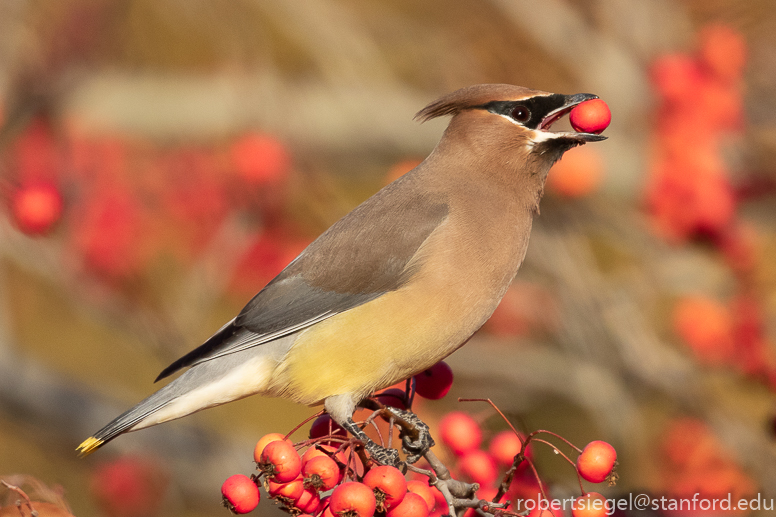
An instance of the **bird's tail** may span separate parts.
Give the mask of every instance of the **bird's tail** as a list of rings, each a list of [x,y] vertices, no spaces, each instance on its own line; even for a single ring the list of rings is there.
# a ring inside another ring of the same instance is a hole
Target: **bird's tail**
[[[258,393],[266,393],[274,371],[280,361],[286,354],[296,338],[296,333],[257,346],[210,360],[201,361],[202,357],[190,357],[179,366],[191,366],[182,375],[115,419],[79,445],[76,450],[84,457],[122,433],[140,429],[185,416],[200,410]],[[226,333],[227,326],[216,334],[245,342],[247,333]]]
[[[176,398],[176,394],[171,390],[166,387],[155,393],[116,418],[93,435],[82,442],[76,449],[79,453],[80,457],[86,456],[107,443],[119,435],[132,430],[145,419],[162,408],[167,404]]]
[[[182,376],[161,389],[116,418],[93,435],[81,443],[76,449],[81,457],[86,456],[121,434],[163,421],[163,418],[152,422],[150,417],[174,401],[184,396],[194,387],[200,386],[206,382],[194,383],[187,383],[186,380],[192,377],[197,378],[197,373],[190,370]],[[162,372],[156,380],[157,381],[184,367],[189,366],[196,360],[201,358],[225,340],[234,335],[232,321],[223,327],[202,346],[191,353],[176,361]],[[199,373],[210,371],[207,367],[198,369]]]

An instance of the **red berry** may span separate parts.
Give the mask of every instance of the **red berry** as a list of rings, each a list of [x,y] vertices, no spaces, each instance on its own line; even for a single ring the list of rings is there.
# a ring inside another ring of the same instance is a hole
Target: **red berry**
[[[418,480],[412,480],[407,482],[407,491],[420,495],[425,501],[430,512],[435,509],[436,502],[436,498],[431,486],[426,482]]]
[[[458,470],[472,481],[479,484],[484,487],[490,486],[498,477],[498,471],[496,461],[487,453],[483,451],[475,449],[467,452],[462,456],[458,464]]]
[[[319,491],[325,491],[333,488],[340,481],[340,470],[336,462],[325,454],[321,456],[317,456],[304,463],[302,471],[305,485]]]
[[[431,489],[435,499],[435,506],[434,513],[440,515],[438,516],[449,514],[449,510],[447,501],[442,493],[439,489],[435,487],[431,487]]]
[[[437,400],[442,398],[448,393],[453,382],[453,373],[451,368],[443,360],[428,369],[419,373],[414,376],[416,384],[415,387],[417,395],[430,400]]]
[[[665,102],[674,105],[678,103],[694,102],[702,81],[702,73],[696,60],[684,54],[679,53],[664,55],[658,58],[651,64],[649,71],[651,81],[655,89]]]
[[[297,501],[301,496],[304,489],[304,483],[302,478],[300,477],[290,482],[284,483],[277,483],[271,480],[268,481],[268,493],[271,498],[274,498],[278,497],[283,498],[291,502]]]
[[[331,417],[327,414],[323,414],[316,419],[311,426],[309,434],[310,439],[320,438],[326,436],[334,436],[344,438],[347,436],[346,432],[340,425],[333,421]],[[327,445],[334,445],[339,443],[332,441],[322,441],[321,443]]]
[[[423,497],[415,493],[409,492],[408,491],[399,504],[392,508],[387,512],[386,517],[427,517],[430,511],[428,506]]]
[[[383,391],[375,395],[375,398],[381,403],[386,406],[394,407],[402,410],[407,409],[406,402],[405,404],[406,396],[404,390],[396,388],[392,388]]]
[[[301,496],[297,500],[294,506],[303,513],[316,514],[320,508],[321,504],[320,497],[316,491],[308,489],[304,489]]]
[[[120,517],[137,517],[141,515],[157,513],[162,503],[168,484],[168,475],[153,459],[142,456],[123,456],[101,465],[96,469],[91,478],[91,488],[97,502],[104,514]]]
[[[270,433],[260,438],[255,447],[254,452],[254,461],[258,463],[260,460],[261,454],[266,446],[270,443],[274,441],[282,441],[284,440],[291,444],[290,440],[286,440],[284,435],[280,433]]]
[[[492,438],[488,448],[489,452],[498,463],[503,466],[512,466],[514,458],[520,451],[522,447],[522,443],[520,437],[510,430],[506,430],[498,433]]]
[[[233,144],[231,150],[231,156],[235,170],[239,173],[243,180],[254,183],[263,184],[269,184],[281,182],[286,178],[290,169],[291,159],[286,147],[277,139],[273,136],[265,134],[247,134]]]
[[[335,459],[335,462],[338,461],[343,464],[347,463],[347,459],[344,451],[338,452],[337,453],[338,447],[318,444],[317,445],[308,449],[301,457],[303,468],[306,463],[314,458],[322,456],[329,457],[333,454]]]
[[[593,441],[587,445],[577,459],[577,469],[580,475],[586,480],[590,482],[597,483],[603,482],[608,477],[615,465],[616,461],[616,450],[609,444],[602,441]]]
[[[89,272],[110,279],[129,278],[140,273],[150,257],[154,247],[148,242],[149,232],[144,226],[148,216],[148,207],[141,204],[138,198],[128,190],[112,186],[94,190],[92,196],[86,196],[76,208],[78,212],[73,220],[73,243],[78,249]]]
[[[392,466],[377,466],[369,470],[362,480],[364,484],[374,491],[378,510],[382,511],[387,510],[392,508],[401,502],[407,492],[407,484],[405,479],[401,472],[396,468]]]
[[[250,512],[255,509],[259,502],[260,498],[259,490],[256,484],[249,477],[240,474],[229,477],[223,484],[221,489],[224,505],[231,511],[236,514],[242,514]]]
[[[593,133],[598,134],[604,131],[608,126],[611,120],[611,113],[607,104],[602,99],[594,99],[582,103],[578,105],[571,111],[569,120],[573,128],[579,132]]]
[[[447,414],[440,422],[440,437],[443,443],[449,447],[455,454],[460,455],[468,451],[479,448],[482,440],[482,432],[478,424],[472,417],[465,413],[456,411]]]
[[[588,492],[588,493],[575,499],[572,506],[572,517],[606,517],[608,514],[607,501],[602,495],[595,492]]]
[[[330,507],[333,514],[348,517],[371,517],[374,513],[376,509],[376,502],[373,491],[367,486],[361,483],[355,482],[347,482],[337,487],[333,492],[330,498]]]
[[[700,59],[710,72],[723,81],[732,82],[740,79],[747,60],[747,44],[742,35],[730,27],[723,25],[711,25],[704,28],[699,35],[700,45]]]
[[[292,445],[285,441],[275,441],[269,443],[262,452],[260,458],[259,467],[265,474],[270,479],[278,483],[290,482],[297,478],[301,472],[301,459],[298,453]]]
[[[321,506],[325,507],[322,513],[321,513],[319,517],[337,517],[332,513],[331,508],[329,504],[329,500],[328,498],[322,501],[321,502]]]
[[[37,181],[25,184],[14,190],[11,195],[11,210],[15,223],[21,231],[29,235],[41,235],[47,233],[60,218],[63,210],[63,201],[60,191],[53,183],[42,181]]]

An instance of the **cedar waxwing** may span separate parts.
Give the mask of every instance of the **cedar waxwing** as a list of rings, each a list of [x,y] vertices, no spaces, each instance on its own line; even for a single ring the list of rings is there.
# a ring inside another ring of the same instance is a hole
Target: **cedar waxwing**
[[[588,94],[565,96],[508,85],[477,85],[455,91],[424,107],[415,117],[421,121],[451,114],[451,121],[434,151],[418,166],[375,194],[324,232],[248,303],[240,313],[200,346],[163,369],[157,381],[189,366],[182,375],[126,412],[79,445],[80,454],[87,454],[123,433],[148,427],[254,394],[282,397],[308,405],[322,404],[334,420],[360,439],[367,439],[351,419],[357,404],[375,391],[402,381],[444,359],[467,341],[491,315],[514,278],[526,252],[531,227],[550,167],[571,147],[607,138],[592,133],[550,132],[550,126],[579,103],[598,97]]]

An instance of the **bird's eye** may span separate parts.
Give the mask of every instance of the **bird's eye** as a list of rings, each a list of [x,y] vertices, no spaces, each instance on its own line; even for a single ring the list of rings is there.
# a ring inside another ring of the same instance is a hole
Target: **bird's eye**
[[[522,123],[526,122],[531,118],[531,114],[527,107],[523,105],[517,105],[511,112],[511,117],[518,122]]]

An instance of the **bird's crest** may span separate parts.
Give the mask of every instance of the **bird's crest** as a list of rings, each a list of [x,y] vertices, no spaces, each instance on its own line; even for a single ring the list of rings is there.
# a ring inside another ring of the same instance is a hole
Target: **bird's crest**
[[[538,95],[549,95],[549,93],[507,84],[482,84],[462,88],[440,98],[431,103],[417,113],[414,118],[422,123],[440,116],[454,115],[465,110],[480,107],[489,102],[498,101],[518,100]]]

